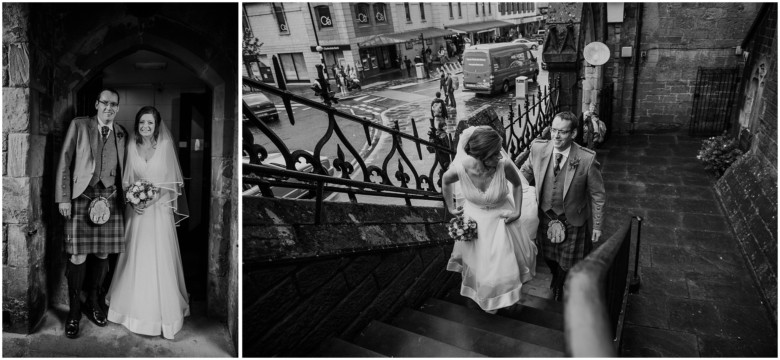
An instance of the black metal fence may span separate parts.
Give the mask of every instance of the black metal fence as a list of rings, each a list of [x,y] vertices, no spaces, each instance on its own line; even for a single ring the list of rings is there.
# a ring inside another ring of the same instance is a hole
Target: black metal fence
[[[531,142],[536,138],[540,137],[549,136],[549,128],[554,117],[559,112],[560,78],[556,77],[549,83],[555,86],[541,88],[539,86],[537,95],[533,97],[536,101],[532,103],[527,98],[523,105],[522,109],[518,107],[518,117],[514,118],[514,110],[510,108],[509,123],[505,128],[507,134],[504,146],[507,152],[515,163],[524,161],[527,156],[526,152],[530,147]]]
[[[740,72],[739,67],[731,68],[709,68],[699,67],[693,97],[693,102],[689,127],[689,136],[705,136],[720,135],[730,127],[732,115],[735,107],[735,101],[740,79]]]

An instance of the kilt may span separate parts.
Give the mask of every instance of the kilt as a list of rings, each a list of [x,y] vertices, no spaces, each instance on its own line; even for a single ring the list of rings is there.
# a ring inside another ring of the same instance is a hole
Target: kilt
[[[592,247],[591,239],[588,237],[589,233],[587,223],[582,226],[577,227],[566,222],[566,239],[560,243],[552,243],[547,236],[548,225],[551,221],[550,217],[545,216],[543,211],[539,210],[540,216],[539,231],[537,235],[537,240],[538,246],[546,259],[554,261],[558,263],[560,267],[567,271],[573,267],[577,262],[583,259],[590,251]]]
[[[66,236],[65,253],[70,254],[119,253],[124,251],[125,246],[124,208],[121,201],[123,194],[115,187],[103,189],[88,186],[84,193],[72,201],[71,211],[72,217],[66,220]],[[111,215],[108,221],[101,225],[93,224],[89,217],[88,208],[92,199],[99,196],[107,197],[111,211]]]

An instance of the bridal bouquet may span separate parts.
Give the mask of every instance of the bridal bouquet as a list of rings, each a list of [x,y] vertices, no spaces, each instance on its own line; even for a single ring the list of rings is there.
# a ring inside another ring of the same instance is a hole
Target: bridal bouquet
[[[474,241],[477,237],[477,223],[473,219],[465,217],[461,215],[462,216],[457,216],[451,219],[448,225],[449,236],[455,240],[462,241]]]
[[[152,200],[157,196],[159,192],[159,188],[157,187],[151,182],[147,180],[139,180],[134,183],[128,188],[126,192],[125,197],[127,201],[134,205],[144,205],[148,202]]]

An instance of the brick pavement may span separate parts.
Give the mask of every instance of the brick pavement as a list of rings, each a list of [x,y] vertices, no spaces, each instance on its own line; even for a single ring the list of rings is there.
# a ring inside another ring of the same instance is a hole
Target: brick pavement
[[[627,215],[640,215],[643,219],[640,260],[641,290],[629,297],[623,341],[623,356],[660,357],[741,357],[750,356],[777,357],[777,327],[764,305],[714,190],[714,177],[706,172],[695,157],[702,140],[679,134],[640,134],[614,137],[599,152],[599,159],[602,163],[607,195],[605,234],[611,235]]]

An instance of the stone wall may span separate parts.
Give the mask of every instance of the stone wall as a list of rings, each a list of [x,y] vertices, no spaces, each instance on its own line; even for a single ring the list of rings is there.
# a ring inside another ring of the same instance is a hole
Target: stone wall
[[[620,28],[622,46],[635,46],[634,42],[637,23],[635,17],[637,6],[643,6],[642,17],[640,51],[646,55],[638,59],[639,72],[636,98],[635,124],[631,124],[631,104],[633,81],[633,62],[623,60],[623,70],[616,70],[623,74],[621,90],[615,97],[622,97],[621,102],[624,113],[615,119],[622,119],[623,124],[615,126],[621,129],[634,129],[642,131],[654,131],[675,130],[688,127],[698,67],[737,67],[742,57],[735,55],[735,49],[745,36],[760,7],[758,3],[735,2],[730,3],[625,3],[626,20]],[[615,26],[612,31],[617,35]]]
[[[404,306],[413,307],[457,283],[461,276],[444,270],[452,248],[452,241],[448,238],[443,210],[434,208],[342,203],[325,203],[323,225],[314,225],[314,202],[245,197],[243,203],[243,356],[305,356],[331,335],[350,340],[372,320],[389,318]]]
[[[29,4],[3,4],[3,170],[3,331],[26,333],[32,332],[43,317],[47,304],[45,248],[51,233],[52,224],[56,222],[50,207],[44,205],[53,202],[53,170],[51,166],[54,138],[51,111],[44,106],[51,103],[51,34],[44,33],[34,20],[42,20],[31,15]]]
[[[716,185],[716,189],[746,258],[753,272],[769,310],[777,322],[777,208],[777,70],[777,6],[775,3],[759,24],[756,33],[752,35],[751,45],[746,49],[750,51],[750,59],[769,58],[765,80],[764,90],[755,107],[758,112],[757,124],[749,126],[754,129],[749,152],[730,167]],[[756,66],[757,61],[748,61],[747,73],[751,72],[751,67]]]

